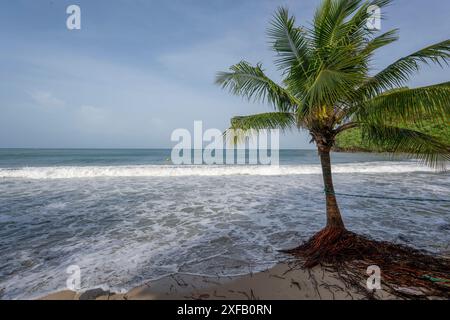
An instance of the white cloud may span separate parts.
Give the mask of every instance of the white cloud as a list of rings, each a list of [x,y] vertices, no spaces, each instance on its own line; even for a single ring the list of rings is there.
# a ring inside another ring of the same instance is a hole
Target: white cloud
[[[50,92],[37,90],[30,93],[30,95],[34,102],[38,105],[42,107],[49,108],[57,108],[64,107],[66,104],[64,100],[60,99],[55,96]]]

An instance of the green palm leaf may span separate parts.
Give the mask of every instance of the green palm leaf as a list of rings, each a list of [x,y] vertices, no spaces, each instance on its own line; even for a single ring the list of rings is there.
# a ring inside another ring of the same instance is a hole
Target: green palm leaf
[[[380,48],[390,44],[398,40],[398,29],[393,29],[376,37],[369,41],[365,47],[362,52],[365,54],[370,54],[372,53],[376,50]]]
[[[231,119],[231,127],[224,132],[224,136],[235,144],[244,140],[247,136],[251,136],[252,134],[261,130],[276,129],[280,129],[281,131],[285,131],[295,126],[296,121],[296,117],[294,113],[284,112],[272,112],[270,113],[264,113],[246,116],[238,116]]]
[[[285,111],[294,110],[300,106],[301,102],[299,101],[286,90],[267,77],[262,69],[261,63],[255,67],[250,65],[248,62],[243,61],[231,67],[230,68],[231,72],[219,72],[216,78],[216,84],[220,85],[224,88],[228,88],[231,93],[258,101],[267,102],[271,103],[275,108],[281,111]]]
[[[445,64],[448,64],[448,60],[450,57],[450,40],[446,40],[427,47],[412,54],[398,60],[368,80],[362,87],[362,89],[370,94],[379,94],[384,91],[403,86],[410,78],[412,74],[420,70],[420,63],[426,64],[433,63],[440,65],[441,67]]]
[[[252,130],[273,129],[277,129],[286,130],[294,126],[296,121],[295,114],[291,113],[283,112],[273,112],[269,113],[264,113],[246,116],[239,116],[232,118],[231,123],[231,129]]]
[[[388,150],[393,153],[405,153],[414,158],[418,158],[428,165],[444,169],[447,162],[450,161],[450,147],[444,143],[438,138],[421,132],[416,130],[381,124],[376,124],[366,123],[361,125],[363,139],[367,143],[373,144],[378,147]]]
[[[432,86],[411,89],[405,88],[389,91],[365,102],[364,106],[357,115],[360,120],[365,118],[380,122],[381,121],[390,123],[401,122],[420,124],[423,120],[434,119],[437,121],[441,121],[447,125],[450,121],[450,87],[449,82]]]
[[[277,57],[275,60],[275,64],[282,70],[289,70],[294,66],[299,66],[305,70],[307,70],[309,57],[308,45],[301,28],[297,28],[295,25],[295,17],[289,17],[288,10],[280,7],[275,15],[270,27],[267,32],[273,48],[277,53]]]

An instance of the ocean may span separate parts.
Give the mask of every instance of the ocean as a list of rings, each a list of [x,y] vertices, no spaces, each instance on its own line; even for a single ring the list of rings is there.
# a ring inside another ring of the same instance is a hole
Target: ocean
[[[171,149],[132,150],[35,149],[0,149],[0,299],[33,298],[66,288],[68,266],[75,265],[81,269],[81,289],[100,287],[120,292],[154,279],[177,272],[210,275],[234,275],[263,270],[288,257],[276,251],[298,245],[324,226],[325,222],[323,186],[317,152],[310,150],[280,150],[280,166],[224,165],[173,165],[170,160]],[[423,166],[413,160],[398,158],[394,160],[383,154],[349,153],[332,153],[336,192],[376,198],[337,196],[347,229],[379,239],[396,242],[435,252],[449,252],[450,234],[450,202],[428,200],[450,200],[450,175]],[[424,201],[400,200],[404,198],[419,198]]]

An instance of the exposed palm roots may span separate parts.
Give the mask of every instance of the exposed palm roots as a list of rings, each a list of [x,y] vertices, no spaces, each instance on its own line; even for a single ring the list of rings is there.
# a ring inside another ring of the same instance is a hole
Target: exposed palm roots
[[[370,298],[376,298],[374,291],[368,290],[365,282],[369,276],[366,272],[368,266],[375,265],[379,267],[381,272],[382,289],[398,297],[409,299],[426,299],[432,297],[450,298],[450,259],[425,252],[405,246],[382,241],[375,241],[341,228],[327,228],[320,231],[305,243],[294,249],[282,251],[300,258],[303,267],[310,268],[320,265],[338,273],[345,283],[356,288]]]

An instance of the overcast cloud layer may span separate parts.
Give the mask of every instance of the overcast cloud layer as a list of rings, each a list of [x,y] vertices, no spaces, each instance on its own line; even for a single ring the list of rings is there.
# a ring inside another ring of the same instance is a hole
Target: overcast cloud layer
[[[278,80],[279,76],[272,64],[273,55],[268,46],[265,31],[272,14],[279,5],[287,5],[296,16],[298,24],[307,24],[311,19],[319,0],[277,1],[273,0],[191,0],[167,1],[121,0],[111,1],[101,0],[79,1],[17,0],[0,2],[0,31],[2,42],[0,53],[0,147],[129,148],[173,147],[169,134],[176,128],[193,129],[193,120],[203,120],[205,128],[227,128],[231,116],[268,111],[269,106],[256,103],[251,103],[230,95],[213,84],[215,74],[244,59],[253,63],[262,62],[270,76]],[[396,27],[400,28],[400,41],[383,50],[376,60],[376,67],[380,68],[406,54],[449,37],[450,23],[448,17],[450,2],[437,0],[397,0],[388,10],[388,21],[383,21],[382,32]],[[434,67],[425,69],[409,85],[416,86],[448,81],[448,71]],[[69,32],[66,27],[66,6],[79,3],[82,10],[82,30]],[[290,133],[282,137],[281,144],[282,148],[311,148],[307,134]]]

